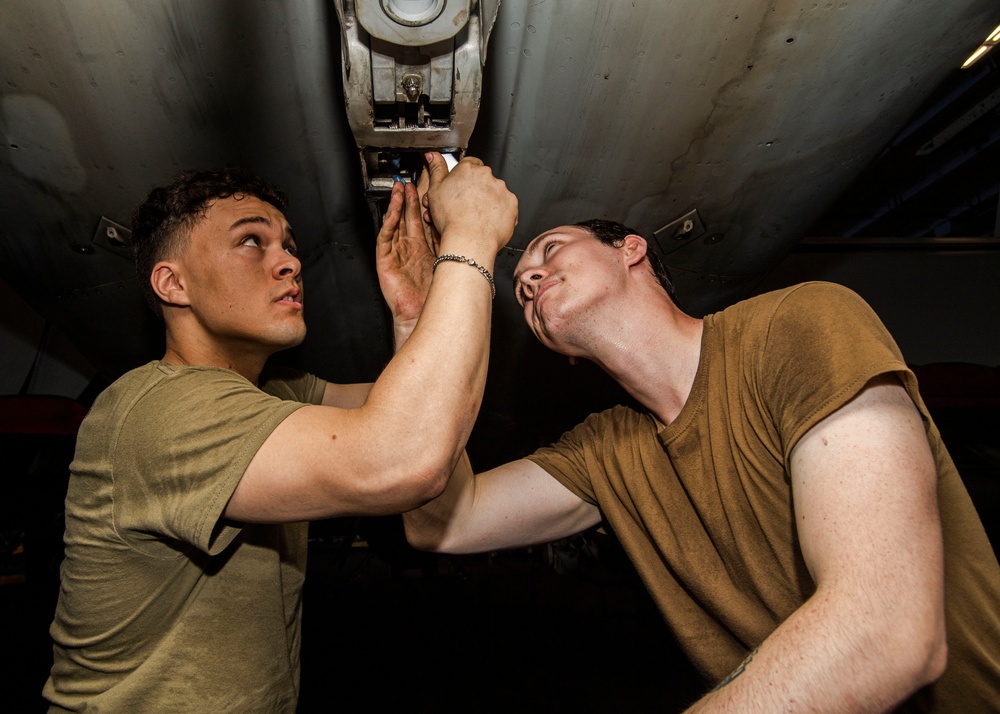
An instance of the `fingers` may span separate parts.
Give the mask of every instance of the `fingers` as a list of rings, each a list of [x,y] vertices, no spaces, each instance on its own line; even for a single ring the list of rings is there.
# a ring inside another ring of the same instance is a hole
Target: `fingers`
[[[431,174],[429,167],[426,171],[421,171],[420,176],[417,180],[417,193],[422,200],[427,194],[427,190],[430,186]]]
[[[412,183],[406,183],[404,188],[405,200],[404,217],[406,233],[412,236],[418,236],[423,235],[424,228],[421,213],[420,201],[417,189]]]
[[[429,189],[429,182],[430,174],[429,170],[422,170],[416,185],[418,196],[422,205],[426,206],[425,202],[428,189]]]
[[[429,170],[423,170],[420,174],[417,184],[417,189],[419,204],[422,211],[423,219],[426,224],[431,224],[431,219],[429,211],[429,200],[428,195],[430,176]]]
[[[402,213],[404,200],[404,184],[398,182],[393,185],[390,197],[390,201],[383,219],[382,225],[376,239],[376,246],[387,250],[391,243],[394,235],[398,230]]]

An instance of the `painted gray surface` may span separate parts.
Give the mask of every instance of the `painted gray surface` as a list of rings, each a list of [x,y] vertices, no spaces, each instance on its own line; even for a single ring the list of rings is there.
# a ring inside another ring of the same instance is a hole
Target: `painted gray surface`
[[[512,248],[555,224],[596,216],[621,220],[647,235],[695,208],[706,232],[660,243],[694,314],[714,310],[750,293],[962,59],[1000,20],[994,0],[903,0],[822,2],[706,0],[676,2],[605,0],[503,0],[489,43],[480,114],[468,151],[483,158],[520,198],[521,214]],[[362,193],[357,150],[344,115],[338,26],[331,4],[320,0],[248,1],[36,0],[4,3],[0,59],[0,277],[75,344],[109,378],[160,353],[159,329],[136,296],[132,267],[123,252],[95,233],[102,217],[127,225],[130,210],[146,191],[184,168],[241,162],[282,187],[292,198],[289,214],[303,252],[310,332],[304,345],[282,358],[340,382],[373,379],[389,357],[389,332],[373,268],[374,221]],[[497,429],[518,421],[525,404],[514,392],[531,388],[533,374],[561,400],[582,388],[553,357],[543,354],[518,319],[507,286],[517,254],[509,250],[498,265],[493,368],[484,411],[494,407]]]

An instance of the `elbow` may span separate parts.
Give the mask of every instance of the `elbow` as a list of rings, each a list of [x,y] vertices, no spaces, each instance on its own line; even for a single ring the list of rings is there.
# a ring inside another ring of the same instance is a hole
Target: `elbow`
[[[446,488],[458,458],[462,452],[444,448],[430,449],[425,448],[409,470],[409,474],[403,473],[400,477],[410,479],[410,487],[414,500],[412,508],[419,507],[440,496]]]
[[[395,485],[393,489],[397,495],[398,504],[395,512],[406,511],[420,507],[440,496],[446,488],[451,471],[448,463],[438,459],[432,459],[419,464],[401,465],[400,469],[392,480]]]
[[[933,632],[924,632],[919,640],[912,637],[896,644],[897,662],[900,669],[901,682],[905,682],[906,697],[920,689],[937,681],[945,672],[948,660],[948,648],[943,626],[933,628]]]
[[[446,552],[443,540],[447,530],[446,524],[432,514],[420,509],[416,509],[402,514],[405,536],[408,543],[412,548],[420,551],[441,553]]]
[[[341,515],[378,516],[404,513],[420,507],[441,495],[447,485],[449,473],[444,466],[420,459],[381,464],[368,464],[354,471],[355,476],[345,484],[344,479],[328,483],[327,499],[345,502]]]
[[[441,466],[430,469],[424,472],[420,477],[416,487],[414,495],[417,500],[415,507],[421,506],[437,498],[445,491],[452,469],[446,466]]]
[[[948,649],[946,633],[944,609],[943,605],[935,614],[932,620],[932,624],[924,635],[921,645],[914,648],[920,655],[917,662],[918,682],[918,687],[926,686],[938,680],[945,672],[948,661]]]
[[[938,680],[944,673],[946,669],[948,660],[948,647],[943,634],[940,639],[930,650],[924,660],[923,675],[923,681],[920,686],[925,686]]]
[[[432,444],[425,442],[420,448],[411,450],[408,458],[395,457],[396,461],[393,465],[394,474],[392,480],[406,497],[403,510],[409,510],[423,505],[437,498],[445,491],[452,473],[463,451],[463,444]]]
[[[411,547],[419,551],[430,552],[440,552],[440,541],[429,534],[423,531],[418,527],[411,526],[410,522],[407,518],[407,514],[404,514],[404,529],[406,540]]]

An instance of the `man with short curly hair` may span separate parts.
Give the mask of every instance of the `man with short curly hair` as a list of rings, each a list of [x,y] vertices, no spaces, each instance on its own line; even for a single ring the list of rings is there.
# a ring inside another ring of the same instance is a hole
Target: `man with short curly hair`
[[[430,152],[427,207],[448,258],[430,279],[434,257],[415,186],[396,183],[377,242],[376,261],[383,292],[392,313],[397,354],[373,385],[336,385],[306,374],[269,371],[264,367],[271,354],[302,343],[306,332],[301,267],[281,192],[246,171],[230,168],[181,174],[171,185],[153,190],[136,212],[133,226],[140,283],[149,304],[165,321],[166,347],[163,357],[123,375],[98,397],[80,430],[67,499],[62,585],[54,623],[54,665],[43,692],[53,711],[159,712],[294,712],[298,695],[301,604],[309,519],[388,514],[414,508],[440,493],[467,440],[481,401],[487,367],[495,255],[512,234],[517,218],[517,200],[480,160],[466,157],[449,174],[442,155]]]

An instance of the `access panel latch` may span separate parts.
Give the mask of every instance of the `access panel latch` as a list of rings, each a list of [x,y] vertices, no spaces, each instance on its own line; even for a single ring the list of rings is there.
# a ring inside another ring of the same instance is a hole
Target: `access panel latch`
[[[359,150],[365,192],[371,202],[386,198],[395,180],[414,181],[423,165],[422,152],[429,149],[460,156],[467,146],[478,115],[488,35],[498,12],[499,0],[334,0],[342,30],[344,91],[348,119]]]

